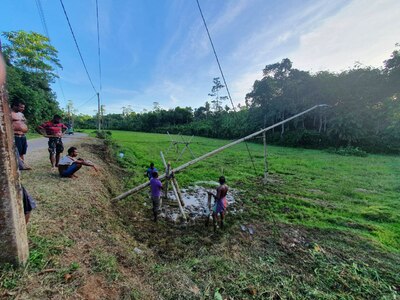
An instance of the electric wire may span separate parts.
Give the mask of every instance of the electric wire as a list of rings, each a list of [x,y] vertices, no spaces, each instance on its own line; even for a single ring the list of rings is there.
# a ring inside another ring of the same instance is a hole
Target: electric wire
[[[82,55],[77,41],[71,24],[67,13],[62,0],[60,0],[61,5],[63,9],[65,17],[66,17],[70,30],[74,40],[76,46],[83,65],[89,80],[93,89],[96,93],[98,93],[93,83],[88,71],[84,60]]]
[[[44,13],[43,8],[41,2],[41,0],[36,0],[36,4],[38,9],[39,16],[41,20],[42,26],[46,36],[48,39],[50,45],[52,46],[52,45],[48,29]],[[54,69],[57,76],[57,81],[58,81],[61,92],[62,95],[65,102],[67,102],[65,96],[63,87],[61,83],[60,75],[58,70],[59,66],[56,65]]]
[[[236,112],[235,106],[234,106],[232,98],[226,81],[225,78],[221,65],[219,61],[218,56],[215,49],[211,36],[209,32],[208,27],[206,22],[200,5],[199,0],[196,0],[205,28],[211,45],[221,74],[222,78],[224,82],[227,93],[233,108],[234,112]]]
[[[83,103],[77,107],[76,108],[76,109],[80,108],[88,103],[94,98],[97,96],[97,93],[95,94]]]
[[[199,11],[201,16],[211,45],[213,50],[214,55],[216,59],[221,75],[225,85],[226,90],[234,112],[236,113],[236,111],[230,92],[224,75],[219,59],[214,46],[207,24],[205,19],[200,5],[199,0],[196,0]],[[251,159],[255,173],[257,175],[256,170],[251,154],[246,141],[245,142],[245,143]],[[238,122],[236,115],[234,114],[235,117]]]

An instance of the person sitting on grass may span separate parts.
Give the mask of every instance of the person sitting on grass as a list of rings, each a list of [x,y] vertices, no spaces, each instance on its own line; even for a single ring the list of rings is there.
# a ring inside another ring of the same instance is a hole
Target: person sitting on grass
[[[64,156],[59,162],[58,167],[59,173],[61,177],[75,178],[79,177],[74,174],[83,166],[81,165],[93,167],[97,172],[97,169],[95,165],[91,162],[80,158],[76,158],[78,154],[78,151],[76,147],[70,147],[67,152],[68,152],[68,155]]]
[[[218,214],[220,214],[220,227],[223,228],[223,223],[226,211],[227,205],[227,201],[226,196],[228,191],[228,187],[225,183],[225,180],[226,181],[224,176],[220,176],[219,179],[220,186],[217,189],[217,193],[215,194],[208,192],[209,197],[213,196],[215,200],[215,202],[212,208],[212,215],[213,219],[214,231],[216,231],[218,218]]]
[[[154,221],[157,222],[157,217],[160,206],[160,201],[161,191],[163,188],[161,181],[158,178],[158,172],[153,172],[152,174],[152,178],[150,179],[151,195],[152,202],[153,206],[153,211]]]

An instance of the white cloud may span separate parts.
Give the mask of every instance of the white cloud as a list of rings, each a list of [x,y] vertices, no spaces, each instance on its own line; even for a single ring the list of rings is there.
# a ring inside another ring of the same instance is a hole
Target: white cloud
[[[324,23],[305,34],[300,37],[300,46],[289,55],[293,62],[296,68],[317,71],[324,70],[339,71],[353,67],[355,62],[358,61],[365,65],[369,65],[377,67],[382,66],[383,60],[389,58],[390,54],[394,49],[395,43],[400,41],[400,20],[399,16],[400,6],[400,1],[396,0],[367,1],[355,0],[337,14],[325,20]]]

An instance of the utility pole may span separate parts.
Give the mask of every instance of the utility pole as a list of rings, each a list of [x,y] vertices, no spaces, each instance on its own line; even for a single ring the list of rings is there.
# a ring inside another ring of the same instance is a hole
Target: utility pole
[[[29,253],[27,234],[23,209],[22,193],[14,148],[14,135],[11,122],[9,104],[7,100],[4,86],[5,82],[5,66],[0,50],[0,264],[5,263],[11,263],[17,265],[24,264],[27,260]]]
[[[101,131],[101,111],[100,102],[100,98],[99,93],[97,93],[98,103],[98,131]]]

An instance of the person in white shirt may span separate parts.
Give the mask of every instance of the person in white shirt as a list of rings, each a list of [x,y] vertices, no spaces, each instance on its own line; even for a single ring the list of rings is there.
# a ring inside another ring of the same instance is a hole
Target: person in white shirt
[[[63,177],[73,178],[77,178],[78,177],[74,174],[83,166],[81,165],[93,167],[97,172],[97,169],[95,165],[91,162],[80,158],[76,158],[78,155],[78,151],[76,147],[70,147],[67,152],[69,154],[63,157],[62,157],[58,164],[58,168],[60,176]]]

